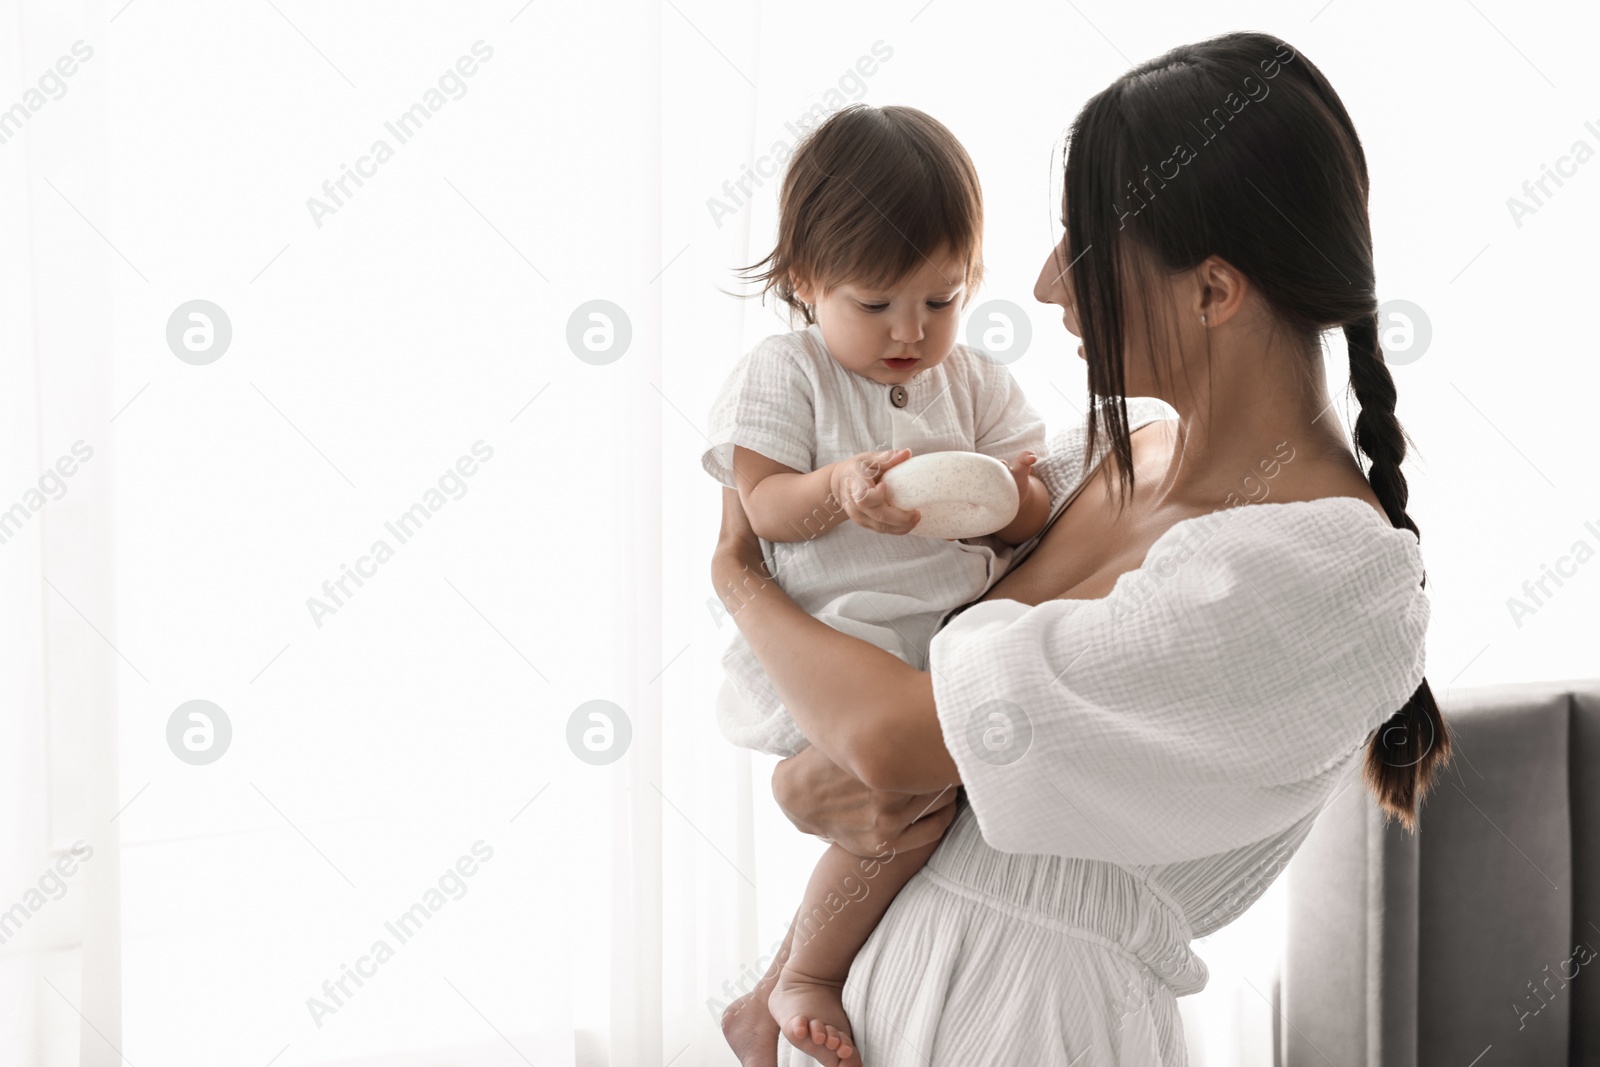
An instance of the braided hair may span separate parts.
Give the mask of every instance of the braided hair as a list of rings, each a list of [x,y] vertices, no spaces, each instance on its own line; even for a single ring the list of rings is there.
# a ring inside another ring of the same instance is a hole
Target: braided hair
[[[1407,438],[1395,414],[1396,388],[1379,346],[1378,317],[1375,311],[1343,326],[1349,354],[1351,388],[1361,408],[1353,429],[1354,445],[1370,458],[1368,480],[1393,525],[1421,536],[1417,525],[1406,512],[1409,490],[1401,465],[1407,451]],[[1377,730],[1367,748],[1362,775],[1387,816],[1394,816],[1409,830],[1414,830],[1417,805],[1435,773],[1449,760],[1450,738],[1444,719],[1425,677],[1408,702]]]

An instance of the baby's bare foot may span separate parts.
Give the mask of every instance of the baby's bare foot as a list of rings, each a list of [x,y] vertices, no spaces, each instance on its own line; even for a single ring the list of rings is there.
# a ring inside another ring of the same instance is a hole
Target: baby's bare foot
[[[759,995],[764,989],[759,988],[732,1001],[724,1011],[721,1021],[722,1030],[729,1045],[739,1058],[741,1067],[776,1067],[779,1027],[769,1011],[765,1009]]]
[[[843,982],[832,982],[806,977],[785,966],[768,1000],[769,1013],[782,1027],[783,1033],[793,1046],[827,1067],[861,1067],[842,1000]]]

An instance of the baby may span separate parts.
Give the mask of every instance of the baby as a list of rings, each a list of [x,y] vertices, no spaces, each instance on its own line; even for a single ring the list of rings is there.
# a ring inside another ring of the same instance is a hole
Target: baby
[[[1024,543],[1041,529],[1049,512],[1048,491],[1031,468],[1044,449],[1044,425],[1004,367],[957,341],[960,311],[981,279],[982,204],[977,172],[963,147],[944,126],[915,108],[854,105],[835,113],[800,143],[782,183],[778,240],[774,252],[746,272],[806,321],[807,328],[767,339],[740,360],[714,403],[705,469],[737,491],[762,546],[768,572],[803,609],[842,632],[867,640],[922,670],[931,637],[946,614],[983,593],[997,575],[997,548]],[[864,862],[836,844],[829,847],[813,873],[789,940],[793,950],[773,961],[776,978],[729,1006],[723,1029],[743,1061],[775,1048],[779,1025],[792,1045],[828,1066],[859,1062],[841,996],[851,963],[894,897],[938,846],[934,844]],[[896,507],[879,481],[884,471],[914,454],[954,450],[982,452],[1009,464],[1021,497],[1016,519],[989,538],[961,541],[909,535],[920,515]],[[750,648],[738,634],[722,659],[729,678],[717,711],[724,734],[740,745],[788,757],[807,746]],[[772,984],[762,1013],[759,997]]]

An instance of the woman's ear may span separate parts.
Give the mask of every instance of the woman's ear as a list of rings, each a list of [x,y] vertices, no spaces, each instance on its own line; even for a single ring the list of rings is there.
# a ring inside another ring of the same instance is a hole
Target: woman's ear
[[[1202,317],[1206,327],[1221,325],[1233,317],[1243,305],[1248,282],[1242,273],[1221,257],[1213,255],[1208,257],[1196,269],[1196,284],[1192,312],[1197,319]]]

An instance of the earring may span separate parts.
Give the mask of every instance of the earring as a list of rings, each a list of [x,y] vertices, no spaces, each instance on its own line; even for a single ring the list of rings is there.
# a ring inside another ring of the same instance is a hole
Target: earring
[[[1204,325],[1207,321],[1207,317],[1203,312],[1200,318],[1200,320]]]

